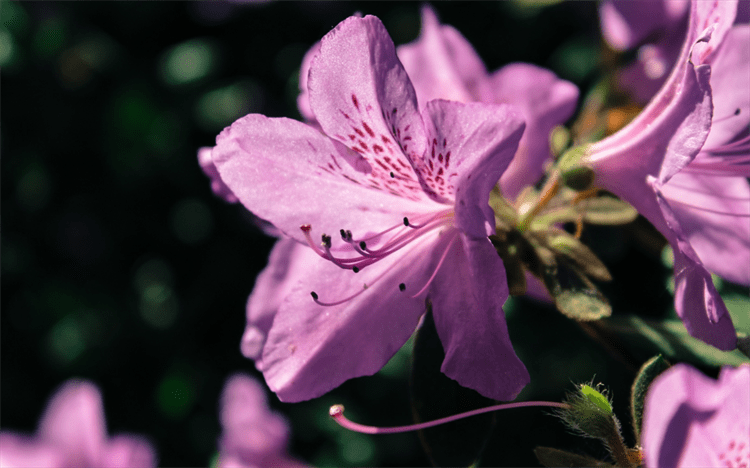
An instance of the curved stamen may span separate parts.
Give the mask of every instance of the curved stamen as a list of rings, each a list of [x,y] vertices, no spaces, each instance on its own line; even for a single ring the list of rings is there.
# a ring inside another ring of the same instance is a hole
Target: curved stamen
[[[389,427],[380,427],[368,426],[353,422],[346,418],[343,413],[344,409],[343,405],[334,405],[329,409],[329,414],[338,424],[347,429],[366,434],[389,434],[406,432],[419,430],[455,421],[461,419],[477,415],[500,410],[524,407],[555,407],[567,409],[571,406],[565,403],[540,401],[507,403],[474,410],[422,423],[412,425]]]
[[[343,241],[347,243],[358,256],[346,258],[334,256],[332,250],[332,241],[330,236],[323,234],[321,243],[322,249],[311,239],[311,226],[306,224],[299,227],[303,232],[308,244],[319,256],[330,261],[341,268],[357,271],[397,251],[431,231],[437,228],[450,224],[453,218],[453,213],[449,209],[439,213],[431,215],[420,225],[412,230],[408,229],[394,235],[386,241],[378,249],[368,248],[365,241],[379,238],[400,226],[394,226],[382,232],[363,239],[354,239],[350,231],[342,229],[339,231]]]
[[[380,280],[395,267],[399,265],[397,261],[389,266],[381,273],[368,283],[364,283],[362,289],[347,297],[333,302],[324,302],[320,300],[318,295],[314,290],[310,293],[315,303],[322,306],[334,306],[342,304],[355,298],[370,288]],[[406,287],[405,283],[400,283],[398,287],[400,291],[404,291]]]
[[[449,242],[436,267],[431,276],[427,282],[418,292],[410,297],[415,298],[422,294],[429,286],[432,283],[444,261],[458,234],[454,234],[454,235]]]

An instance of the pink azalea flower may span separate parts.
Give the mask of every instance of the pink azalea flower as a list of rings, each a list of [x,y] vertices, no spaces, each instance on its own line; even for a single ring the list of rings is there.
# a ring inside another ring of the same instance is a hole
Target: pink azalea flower
[[[432,301],[436,325],[446,353],[442,371],[462,384],[496,399],[513,399],[528,381],[528,372],[512,350],[502,309],[508,293],[503,265],[487,237],[494,232],[494,214],[488,204],[488,194],[512,159],[524,127],[521,117],[508,106],[434,100],[419,111],[415,91],[381,22],[376,17],[350,18],[340,24],[322,40],[320,50],[311,63],[309,77],[310,105],[321,131],[290,119],[249,115],[237,121],[219,136],[211,157],[223,181],[252,213],[273,223],[286,236],[309,246],[305,251],[287,241],[276,246],[266,278],[278,293],[270,303],[279,307],[258,330],[258,340],[244,339],[245,353],[259,356],[259,366],[272,390],[284,401],[298,401],[319,396],[350,378],[376,373],[410,336],[425,309],[425,299]],[[272,308],[262,304],[261,316]]]
[[[306,465],[290,457],[286,452],[289,435],[288,425],[284,418],[269,409],[264,389],[257,381],[245,375],[237,374],[228,379],[221,398],[221,421],[223,432],[219,442],[220,454],[218,464],[219,468],[252,468],[278,467],[301,468]]]
[[[726,367],[722,369],[718,382],[709,378],[693,367],[683,364],[677,364],[657,378],[651,385],[646,398],[643,425],[642,442],[646,466],[650,468],[705,467],[750,468],[750,365],[743,365],[737,368]]]
[[[750,109],[750,88],[739,83],[748,76],[747,45],[747,28],[732,28],[736,10],[736,1],[693,1],[687,37],[676,65],[665,85],[636,119],[615,134],[585,148],[582,162],[595,170],[597,184],[629,202],[652,223],[670,241],[675,257],[675,308],[692,335],[725,351],[736,347],[736,334],[726,307],[715,289],[706,266],[737,282],[750,284],[750,226],[750,188],[744,177],[749,176],[750,150],[746,134]],[[733,259],[726,265],[727,256]],[[730,143],[738,135],[739,141]]]
[[[109,438],[107,434],[103,408],[100,392],[93,384],[83,381],[71,380],[62,386],[51,399],[40,422],[36,435],[32,437],[5,431],[0,433],[0,467],[11,467],[45,468],[86,467],[95,468],[112,467],[131,468],[156,466],[156,458],[153,448],[144,438],[130,435],[119,435]]]
[[[680,52],[680,48],[686,31],[686,20],[689,4],[688,0],[606,0],[600,4],[599,9],[602,33],[608,44],[617,51],[624,51],[638,47],[636,61],[619,72],[618,83],[640,103],[646,103],[656,93],[667,78]]]
[[[455,28],[440,23],[434,11],[428,5],[422,9],[422,32],[415,42],[397,47],[397,55],[412,82],[421,108],[432,100],[441,99],[462,102],[480,102],[496,104],[511,104],[519,109],[527,125],[514,158],[501,177],[500,184],[503,194],[512,201],[525,186],[536,184],[544,173],[544,166],[550,159],[549,134],[554,127],[565,122],[574,112],[579,95],[577,87],[570,82],[560,79],[550,71],[532,64],[520,63],[509,64],[490,74],[470,43]],[[316,119],[310,107],[307,80],[310,64],[321,46],[317,42],[306,55],[301,66],[298,106],[302,115],[311,123]]]

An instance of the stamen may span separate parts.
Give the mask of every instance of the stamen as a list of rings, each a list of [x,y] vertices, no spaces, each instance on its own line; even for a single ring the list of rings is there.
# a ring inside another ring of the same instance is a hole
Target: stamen
[[[363,251],[367,249],[365,241],[360,241],[359,244],[359,246]]]
[[[524,407],[554,407],[567,409],[571,406],[565,403],[540,401],[530,401],[528,402],[521,402],[501,404],[474,410],[430,421],[412,425],[389,427],[380,427],[368,426],[353,422],[348,419],[344,416],[344,406],[339,404],[332,406],[329,411],[329,415],[341,426],[352,431],[368,434],[390,434],[421,430],[450,422],[477,415],[500,410]]]
[[[399,290],[403,292],[404,290],[405,292],[406,287],[405,283],[400,283],[399,286]]]
[[[732,118],[740,115],[741,113],[741,109],[737,108],[734,112],[726,116],[719,118],[714,118],[712,121],[712,125]]]
[[[431,276],[425,285],[415,294],[410,297],[415,298],[422,294],[429,286],[432,282],[436,276],[450,249],[453,243],[458,235],[455,234],[448,244],[444,252],[441,257],[437,266],[433,272]]]

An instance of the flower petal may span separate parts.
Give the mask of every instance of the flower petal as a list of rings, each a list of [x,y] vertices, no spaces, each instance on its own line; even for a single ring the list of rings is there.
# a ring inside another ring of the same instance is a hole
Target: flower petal
[[[282,303],[268,335],[262,357],[266,382],[282,401],[295,402],[317,397],[334,388],[350,378],[374,374],[391,358],[413,332],[420,317],[425,311],[424,300],[426,292],[413,297],[426,284],[436,265],[436,255],[442,255],[445,238],[456,236],[455,230],[444,234],[438,243],[439,234],[428,234],[405,249],[394,253],[357,273],[339,268],[332,263],[319,257],[313,259],[305,268],[305,274]],[[334,306],[320,306],[311,299],[311,291],[317,292],[321,301],[330,303],[352,298]],[[399,285],[403,283],[406,287],[402,292]]]
[[[601,3],[599,10],[602,33],[606,40],[615,50],[622,51],[634,47],[653,33],[670,27],[674,22],[678,21],[687,10],[689,3],[684,0],[630,0],[626,1],[608,0]]]
[[[311,223],[313,239],[319,239],[322,233],[333,234],[344,228],[360,233],[377,232],[401,222],[403,216],[431,212],[437,206],[427,198],[416,180],[411,185],[395,183],[392,187],[380,185],[378,179],[372,178],[373,167],[359,155],[307,125],[285,118],[272,119],[261,115],[251,114],[240,119],[220,134],[212,154],[213,160],[224,182],[251,212],[275,225],[287,236],[306,242],[299,226]]]
[[[46,443],[56,444],[65,449],[69,457],[69,463],[85,466],[96,466],[100,463],[100,459],[107,436],[102,402],[99,390],[93,385],[87,382],[72,380],[63,385],[55,394],[49,403],[39,425],[38,436]]]
[[[703,149],[710,149],[726,144],[747,128],[750,123],[750,86],[748,85],[750,77],[750,25],[743,25],[734,27],[730,30],[712,62],[712,74],[710,82],[712,88],[714,111],[714,118],[710,134]]]
[[[236,203],[238,200],[229,187],[224,184],[214,164],[211,156],[213,148],[211,147],[203,147],[198,150],[198,158],[199,164],[205,175],[210,179],[212,192],[229,203]]]
[[[612,136],[592,145],[589,149],[591,156],[587,159],[597,175],[597,183],[628,201],[641,211],[629,198],[633,194],[631,188],[622,185],[622,180],[628,173],[637,178],[644,178],[648,175],[657,176],[662,184],[684,167],[697,155],[703,145],[710,129],[712,108],[709,82],[710,68],[706,65],[695,67],[689,62],[684,70],[679,93],[674,99],[662,102],[663,106],[659,114],[650,115],[651,120],[638,120],[650,108],[644,111],[635,119],[639,121],[638,127],[632,127],[632,122],[622,130]]]
[[[530,379],[528,372],[513,350],[508,331],[502,306],[509,294],[505,272],[502,262],[488,239],[471,239],[462,236],[462,243],[455,243],[449,255],[450,268],[441,268],[430,290],[430,298],[433,307],[435,324],[446,355],[441,369],[447,376],[487,397],[499,400],[513,400]]]
[[[4,431],[0,433],[0,467],[27,468],[64,468],[66,465],[66,453],[58,449],[52,444],[47,444],[36,441],[32,438]]]
[[[669,201],[686,238],[708,270],[735,283],[750,285],[750,185],[744,177],[713,176],[684,170],[677,174],[665,185],[661,188],[663,194]]]
[[[276,314],[283,300],[291,291],[300,279],[307,275],[306,267],[310,262],[320,258],[313,250],[290,238],[282,238],[276,243],[271,252],[266,268],[257,276],[253,290],[248,299],[246,308],[247,324],[242,338],[241,349],[244,356],[255,361],[257,369],[262,371],[264,367],[262,363],[262,350]]]
[[[104,447],[101,456],[100,466],[103,468],[148,468],[157,466],[156,459],[156,455],[150,443],[141,437],[131,436],[119,435],[112,438]]]
[[[669,229],[664,233],[671,245],[674,253],[675,285],[675,308],[690,334],[695,337],[722,350],[730,350],[736,348],[737,338],[735,329],[728,311],[723,301],[714,286],[710,274],[705,268],[685,236],[670,206],[655,184],[651,184],[656,189],[657,199],[666,223]]]
[[[379,176],[382,183],[392,182],[406,184],[411,177],[411,160],[422,156],[425,149],[425,140],[415,92],[407,74],[397,57],[392,40],[378,18],[369,15],[365,18],[351,17],[343,21],[322,39],[320,51],[311,64],[308,84],[311,108],[325,133],[358,152],[372,166],[373,176]],[[389,178],[389,172],[394,172],[397,178]]]
[[[487,74],[486,68],[468,41],[453,27],[446,25],[441,25],[433,9],[426,5],[422,10],[422,29],[418,40],[397,48],[397,53],[413,84],[421,107],[431,100],[440,99],[462,102],[478,101],[481,94],[481,87],[486,86]]]
[[[695,368],[680,363],[661,374],[650,386],[645,403],[642,442],[647,467],[677,467],[722,466],[726,460],[734,462],[737,455],[746,461],[750,455],[750,366],[743,365],[736,369],[728,367],[723,368],[718,382],[705,376]]]
[[[264,459],[285,453],[289,432],[288,425],[284,418],[269,409],[264,388],[255,380],[245,375],[237,374],[228,379],[223,391],[221,399],[221,423],[223,429],[219,444],[222,457],[237,456],[246,466],[267,466],[262,463]]]
[[[456,226],[467,235],[482,238],[494,233],[494,213],[489,206],[489,194],[509,164],[515,153],[524,128],[522,117],[512,106],[477,103],[463,103],[437,100],[429,102],[424,110],[425,126],[432,145],[418,168],[420,177],[427,190],[449,199],[455,197]]]
[[[499,181],[505,198],[514,199],[523,187],[534,184],[539,181],[544,172],[544,164],[551,159],[550,146],[550,133],[552,128],[565,122],[574,113],[579,94],[577,87],[572,83],[560,79],[550,71],[527,63],[514,63],[505,66],[492,75],[490,93],[483,98],[483,102],[506,103],[516,106],[524,117],[526,124],[526,128],[519,144],[519,148],[510,165]]]
[[[308,80],[310,67],[314,58],[320,52],[320,41],[317,41],[308,51],[303,58],[300,68],[299,85],[300,93],[297,99],[298,110],[304,119],[309,122],[316,122],[315,116],[310,105],[309,98]]]

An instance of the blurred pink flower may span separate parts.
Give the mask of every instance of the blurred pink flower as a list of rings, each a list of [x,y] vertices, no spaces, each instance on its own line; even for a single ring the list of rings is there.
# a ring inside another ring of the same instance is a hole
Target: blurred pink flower
[[[0,467],[35,468],[143,468],[156,466],[156,455],[151,445],[142,437],[130,435],[118,435],[111,438],[107,436],[103,407],[100,392],[93,384],[84,381],[70,380],[58,390],[50,401],[42,418],[35,436],[30,436],[4,431],[0,433]]]
[[[646,466],[650,468],[700,468],[711,467],[750,468],[750,365],[745,364],[737,368],[724,367],[717,382],[691,366],[683,364],[677,364],[657,378],[651,385],[645,401],[642,440]]]
[[[582,163],[594,169],[597,185],[614,193],[631,204],[652,223],[670,241],[675,257],[675,309],[692,335],[725,351],[736,347],[736,335],[729,313],[713,285],[707,267],[745,285],[750,282],[750,191],[746,178],[750,173],[750,146],[747,139],[747,125],[750,114],[750,88],[745,83],[750,67],[747,57],[747,29],[732,26],[736,12],[736,1],[693,1],[687,34],[680,56],[666,83],[643,111],[629,125],[610,136],[585,148]]]
[[[656,93],[667,78],[679,55],[687,24],[686,20],[689,4],[688,0],[607,0],[600,3],[599,11],[602,33],[608,44],[617,51],[624,51],[638,47],[636,60],[619,72],[617,76],[619,84],[632,95],[635,100],[644,104]]]
[[[221,399],[220,417],[223,431],[219,441],[219,468],[257,468],[278,467],[301,468],[307,465],[290,457],[287,453],[287,448],[289,433],[288,425],[284,418],[269,409],[263,386],[253,379],[245,375],[237,374],[227,380]]]

